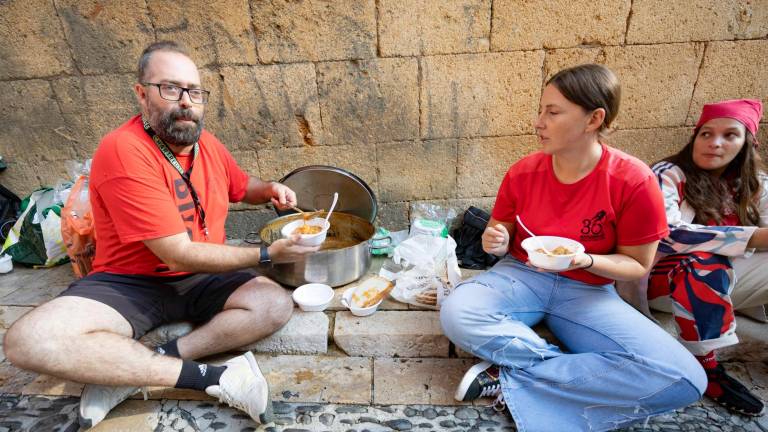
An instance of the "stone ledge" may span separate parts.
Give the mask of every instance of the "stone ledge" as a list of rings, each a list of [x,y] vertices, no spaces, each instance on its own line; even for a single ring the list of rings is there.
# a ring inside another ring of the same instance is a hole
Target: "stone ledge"
[[[327,352],[328,340],[329,318],[324,313],[312,312],[305,312],[295,309],[291,320],[280,330],[264,339],[234,350],[235,351],[250,351],[279,354],[321,354]],[[148,346],[154,347],[175,338],[183,336],[191,332],[193,328],[192,324],[185,322],[180,322],[161,326],[144,336],[140,341]]]
[[[418,404],[435,404],[446,405],[469,404],[455,401],[453,397],[455,390],[464,374],[477,361],[469,359],[436,359],[432,358],[418,359],[399,359],[377,358],[374,362],[374,404],[397,404],[401,403]]]
[[[382,311],[367,317],[357,317],[348,312],[338,312],[336,316],[333,336],[335,344],[351,356],[380,357],[448,357],[449,340],[443,335],[439,320],[439,312],[433,311]]]

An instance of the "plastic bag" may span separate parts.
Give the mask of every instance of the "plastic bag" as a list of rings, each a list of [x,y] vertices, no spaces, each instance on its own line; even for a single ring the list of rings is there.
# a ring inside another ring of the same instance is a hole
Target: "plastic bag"
[[[1,252],[10,254],[14,261],[28,265],[49,267],[64,263],[68,260],[61,234],[61,211],[63,204],[59,199],[67,185],[56,189],[52,188],[45,188],[34,191],[21,202],[21,214],[9,232]]]
[[[448,237],[450,225],[456,216],[456,211],[451,208],[445,208],[435,204],[425,203],[416,203],[412,205],[411,214],[411,223],[409,236],[428,235],[442,237]]]
[[[63,209],[61,225],[61,235],[73,268],[74,272],[78,278],[84,277],[91,271],[95,250],[96,241],[92,210],[89,198],[89,181],[90,159],[85,164],[77,165],[74,171],[79,172],[69,194]]]
[[[395,248],[391,264],[395,266],[384,264],[380,275],[395,281],[395,287],[392,292],[392,296],[398,301],[433,309],[438,309],[444,298],[451,294],[454,288],[461,280],[461,275],[455,253],[456,243],[451,237],[436,237],[429,235],[416,235],[405,240]]]

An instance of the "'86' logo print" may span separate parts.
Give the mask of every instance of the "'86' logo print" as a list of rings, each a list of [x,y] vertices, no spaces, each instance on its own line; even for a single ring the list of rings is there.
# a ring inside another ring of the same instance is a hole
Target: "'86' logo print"
[[[581,236],[581,241],[596,241],[604,239],[603,224],[607,213],[603,210],[599,210],[592,218],[582,219]]]

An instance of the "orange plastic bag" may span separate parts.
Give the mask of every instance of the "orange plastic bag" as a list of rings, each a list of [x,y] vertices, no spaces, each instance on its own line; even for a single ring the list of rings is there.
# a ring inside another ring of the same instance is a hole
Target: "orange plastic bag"
[[[74,272],[79,279],[85,276],[92,270],[92,263],[95,253],[96,238],[91,207],[89,198],[88,181],[88,175],[80,175],[73,185],[69,196],[62,211],[61,223],[62,237],[72,264]]]

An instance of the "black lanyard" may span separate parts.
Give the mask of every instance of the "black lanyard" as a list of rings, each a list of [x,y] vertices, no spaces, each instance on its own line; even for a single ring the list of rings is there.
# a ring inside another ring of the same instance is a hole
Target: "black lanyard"
[[[189,169],[185,172],[173,153],[164,141],[157,136],[142,115],[142,121],[145,132],[149,135],[158,147],[161,152],[172,166],[176,169],[186,184],[191,195],[194,204],[195,210],[199,217],[205,238],[208,239],[209,234],[205,218],[205,212],[191,181],[191,176],[195,160],[199,152],[199,145],[196,141],[193,148],[193,157]]]

